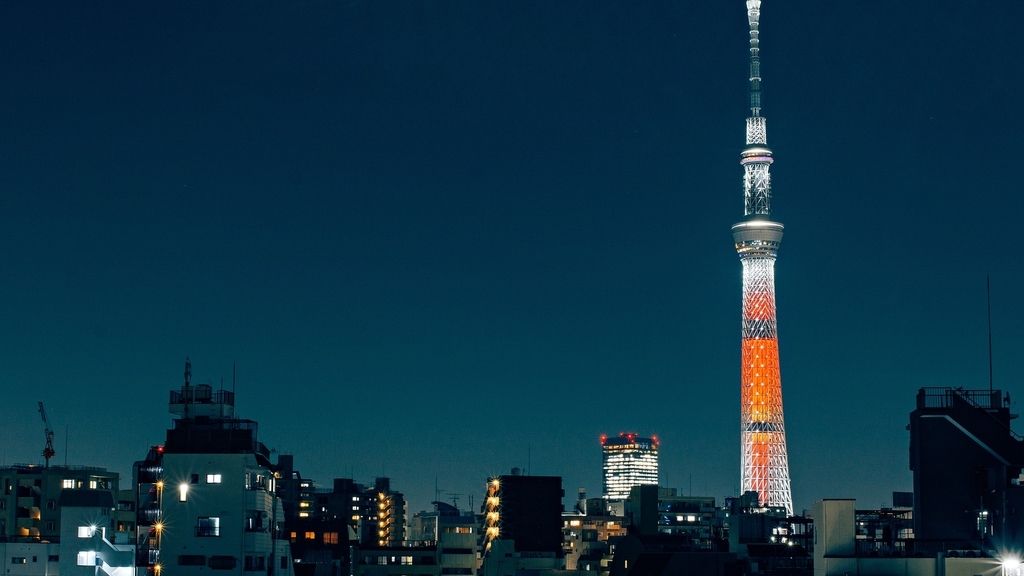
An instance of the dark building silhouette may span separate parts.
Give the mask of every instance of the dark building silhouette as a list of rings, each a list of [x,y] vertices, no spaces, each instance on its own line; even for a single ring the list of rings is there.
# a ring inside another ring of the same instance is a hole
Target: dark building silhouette
[[[284,513],[284,531],[290,541],[294,564],[295,576],[334,576],[350,573],[350,549],[360,513],[353,514],[351,496],[348,492],[338,495],[333,492],[318,490],[314,480],[302,477],[301,472],[295,468],[293,455],[281,454],[277,460],[278,491]],[[356,507],[359,507],[357,496]]]
[[[140,569],[144,567],[148,573],[153,573],[159,560],[159,533],[162,528],[161,519],[161,499],[164,488],[162,463],[164,450],[162,444],[150,447],[144,460],[134,462],[132,472],[133,477],[135,508],[136,513],[135,524],[136,564]]]
[[[518,475],[514,469],[513,474],[490,479],[488,497],[485,503],[485,511],[498,517],[498,532],[489,539],[514,540],[516,552],[547,552],[562,554],[562,499],[564,494],[559,476],[532,476]]]
[[[918,391],[916,409],[910,414],[910,465],[914,478],[914,530],[917,550],[973,550],[998,548],[1005,543],[1018,542],[1024,535],[1024,488],[1019,484],[1024,464],[1024,440],[1012,431],[1008,395],[1004,398],[1000,391],[941,388],[922,388]]]

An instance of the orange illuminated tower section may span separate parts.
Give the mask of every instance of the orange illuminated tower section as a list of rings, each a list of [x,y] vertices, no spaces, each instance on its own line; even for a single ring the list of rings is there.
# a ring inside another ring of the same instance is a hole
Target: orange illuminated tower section
[[[742,153],[744,200],[744,220],[732,227],[735,246],[742,265],[743,281],[741,376],[741,492],[756,491],[763,506],[782,507],[792,515],[792,501],[785,433],[777,332],[774,281],[774,265],[783,234],[783,225],[771,219],[770,167],[773,161],[772,151],[766,146],[766,120],[761,114],[759,40],[759,24],[761,0],[746,0],[750,39],[750,102],[751,114],[746,123],[746,146]]]

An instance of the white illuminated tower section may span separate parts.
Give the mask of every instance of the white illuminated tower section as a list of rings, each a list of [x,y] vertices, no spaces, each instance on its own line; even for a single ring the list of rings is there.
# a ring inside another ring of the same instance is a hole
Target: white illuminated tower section
[[[786,443],[776,321],[774,282],[774,265],[783,234],[783,225],[771,219],[770,165],[773,161],[772,153],[766,144],[766,120],[761,116],[759,42],[759,23],[761,0],[746,0],[750,40],[750,101],[751,113],[746,122],[746,146],[742,153],[744,201],[744,220],[731,228],[743,271],[741,382],[741,492],[757,491],[762,506],[783,507],[790,516],[793,510]]]
[[[656,436],[641,437],[634,433],[622,433],[617,437],[611,438],[601,435],[604,481],[604,498],[608,500],[623,500],[628,499],[631,487],[650,484],[657,485],[659,481],[658,459],[659,441]]]

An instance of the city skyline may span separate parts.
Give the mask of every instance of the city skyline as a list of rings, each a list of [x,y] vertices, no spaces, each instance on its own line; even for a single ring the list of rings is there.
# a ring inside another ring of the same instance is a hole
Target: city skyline
[[[390,476],[415,509],[426,508],[438,487],[480,501],[486,479],[517,466],[599,493],[602,466],[595,440],[603,430],[657,430],[662,484],[718,498],[738,493],[736,296],[742,288],[727,229],[739,212],[737,154],[744,144],[737,123],[746,99],[746,21],[742,3],[652,2],[637,6],[577,1],[533,4],[327,2],[76,6],[2,5],[5,135],[0,141],[0,244],[4,249],[1,349],[3,463],[42,461],[43,429],[35,403],[43,400],[55,432],[56,463],[101,465],[124,474],[171,425],[165,404],[189,356],[198,382],[231,387],[235,365],[239,416],[259,421],[266,445],[294,456],[301,473],[325,484],[334,476]],[[763,14],[765,91],[770,104],[778,217],[789,229],[777,270],[791,475],[797,512],[823,497],[852,497],[873,506],[910,487],[906,424],[919,386],[988,387],[985,278],[992,275],[994,386],[1009,392],[1019,413],[1012,353],[1024,345],[1015,231],[1024,203],[1015,175],[1015,29],[1024,8],[1015,3],[918,2],[895,5],[772,2]],[[842,473],[848,460],[873,471],[873,479]]]

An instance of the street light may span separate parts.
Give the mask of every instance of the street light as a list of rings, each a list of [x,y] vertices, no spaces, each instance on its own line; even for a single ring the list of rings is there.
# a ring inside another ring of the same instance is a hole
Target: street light
[[[1002,576],[1020,576],[1021,570],[1021,561],[1019,557],[1015,556],[1006,556],[1001,559],[1000,563],[1002,570]]]

